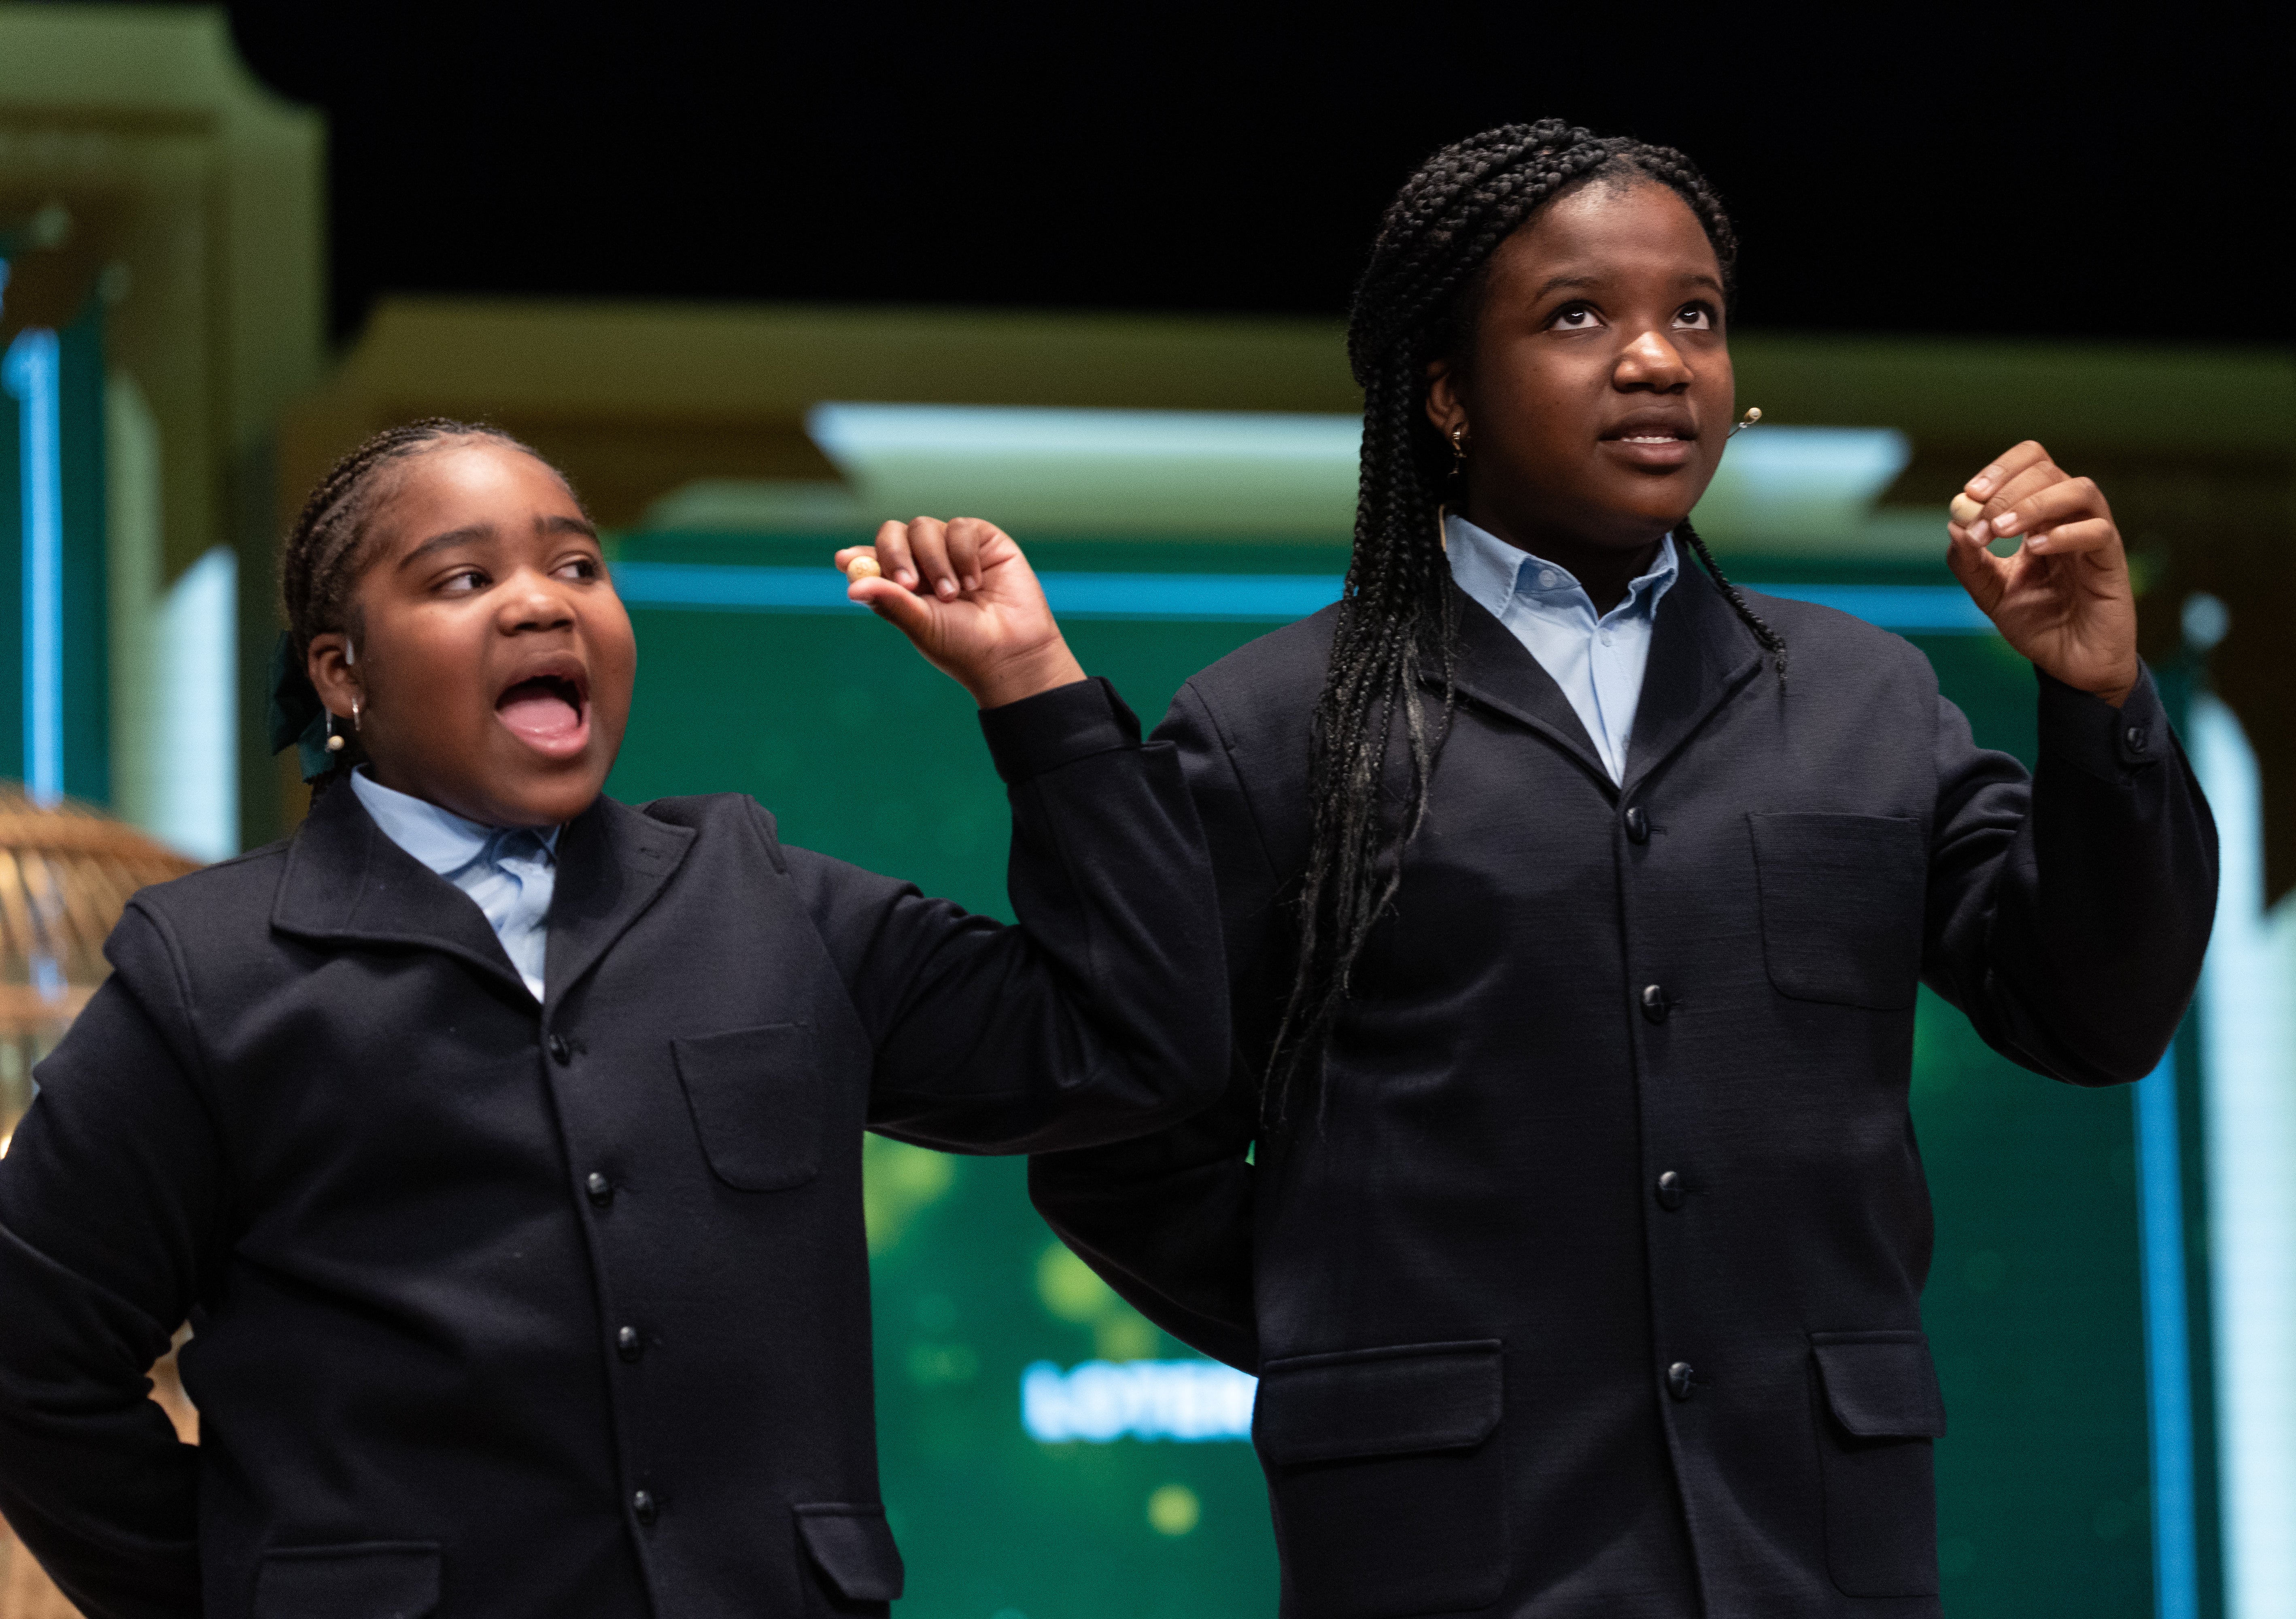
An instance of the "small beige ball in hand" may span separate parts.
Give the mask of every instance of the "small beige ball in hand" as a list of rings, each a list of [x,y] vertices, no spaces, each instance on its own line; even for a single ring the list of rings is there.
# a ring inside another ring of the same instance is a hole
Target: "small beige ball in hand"
[[[865,579],[881,577],[882,571],[875,557],[872,555],[865,554],[855,557],[847,564],[845,571],[849,580],[856,582]]]
[[[1970,497],[1964,493],[1957,493],[1952,498],[1950,505],[1950,515],[1954,523],[1964,529],[1972,526],[1981,515],[1984,509],[1982,504]]]

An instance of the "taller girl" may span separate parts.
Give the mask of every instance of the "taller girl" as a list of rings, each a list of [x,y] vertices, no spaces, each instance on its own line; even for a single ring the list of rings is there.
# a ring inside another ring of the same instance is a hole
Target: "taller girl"
[[[1927,981],[2013,1060],[2083,1085],[2136,1080],[2163,1052],[2195,982],[2215,890],[2213,828],[2140,662],[2123,547],[2099,491],[2023,443],[1969,481],[1984,515],[1948,537],[1953,569],[2039,676],[2040,774],[1980,748],[1911,645],[1836,612],[1736,592],[1690,528],[1735,415],[1726,322],[1736,242],[1719,201],[1680,153],[1549,122],[1495,129],[1437,154],[1406,184],[1385,218],[1354,309],[1349,352],[1366,398],[1361,499],[1347,599],[1216,664],[1182,691],[1169,719],[1220,867],[1238,1050],[1226,1105],[1145,1143],[1037,1161],[1039,1206],[1111,1283],[1175,1334],[1262,1377],[1254,1436],[1271,1483],[1290,1615],[1348,1616],[1472,1612],[1612,1619],[1931,1614],[1937,1607],[1931,1447],[1946,1419],[1918,1310],[1931,1221],[1906,1105],[1917,984]]]

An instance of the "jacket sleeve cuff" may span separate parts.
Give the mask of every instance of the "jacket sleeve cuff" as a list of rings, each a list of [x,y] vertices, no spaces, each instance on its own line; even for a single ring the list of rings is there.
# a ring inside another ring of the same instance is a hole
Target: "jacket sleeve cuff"
[[[1140,745],[1140,722],[1104,678],[1093,677],[980,712],[979,719],[998,775],[1012,785],[1095,754]]]
[[[2068,686],[2038,670],[2039,752],[2108,783],[2124,783],[2138,771],[2172,757],[2173,744],[2168,718],[2149,668],[2141,667],[2139,679],[2118,711],[2093,694]]]

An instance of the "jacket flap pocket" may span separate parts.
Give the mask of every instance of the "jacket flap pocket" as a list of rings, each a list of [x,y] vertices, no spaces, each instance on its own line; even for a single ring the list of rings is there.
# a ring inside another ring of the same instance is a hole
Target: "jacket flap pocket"
[[[435,1613],[440,1598],[441,1556],[438,1544],[420,1542],[372,1542],[274,1550],[265,1555],[258,1575],[254,1619],[422,1619]]]
[[[1830,1409],[1849,1435],[1864,1438],[1942,1437],[1948,1424],[1942,1395],[1925,1335],[1918,1331],[1812,1334],[1812,1344]]]
[[[1264,1365],[1254,1412],[1254,1443],[1267,1461],[1282,1466],[1343,1459],[1472,1449],[1491,1434],[1501,1418],[1503,1389],[1500,1340],[1484,1340],[1392,1347],[1277,1360]]]
[[[720,1181],[741,1191],[785,1190],[813,1179],[820,1169],[825,1105],[824,1088],[816,1039],[808,1025],[792,1022],[671,1041],[674,1059],[708,1163]]]
[[[901,1597],[905,1580],[905,1566],[881,1505],[827,1503],[795,1506],[800,1533],[809,1557],[843,1598],[854,1602],[890,1602]]]
[[[1914,1006],[1920,967],[1928,856],[1921,823],[1910,818],[1831,813],[1752,813],[1748,816],[1755,859],[1766,964],[1774,988],[1787,998],[1881,1009],[1901,1009]]]

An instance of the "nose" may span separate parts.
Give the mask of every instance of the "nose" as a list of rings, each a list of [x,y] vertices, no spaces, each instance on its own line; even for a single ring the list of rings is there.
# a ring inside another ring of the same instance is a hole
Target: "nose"
[[[520,570],[503,596],[497,627],[504,635],[570,629],[576,619],[570,597],[560,581],[543,572],[529,568]]]
[[[1677,391],[1688,386],[1693,373],[1679,349],[1660,330],[1650,329],[1630,341],[1621,351],[1614,369],[1614,386],[1623,390]]]

